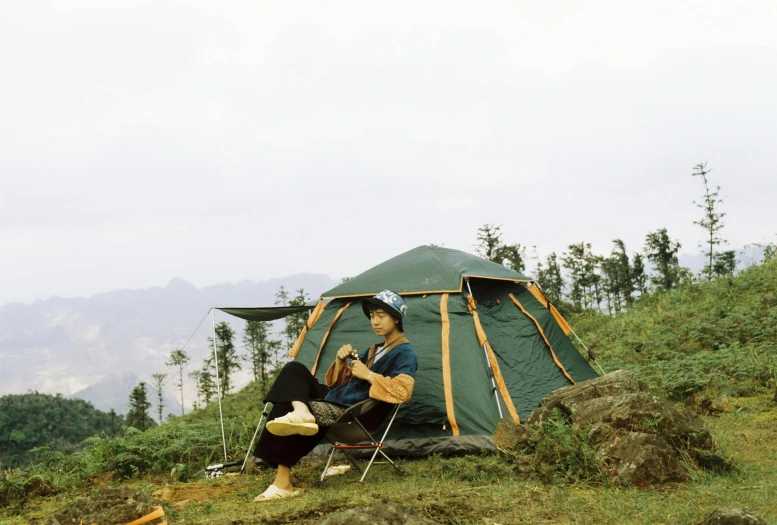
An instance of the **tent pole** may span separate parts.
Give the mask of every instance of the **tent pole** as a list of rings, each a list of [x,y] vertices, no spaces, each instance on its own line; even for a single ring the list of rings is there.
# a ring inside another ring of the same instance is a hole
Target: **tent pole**
[[[228,462],[224,428],[222,408],[219,373],[219,368],[217,350],[217,343],[216,332],[215,317],[214,312],[216,307],[211,307],[211,315],[213,331],[213,345],[214,361],[216,373],[216,377],[217,395],[219,411],[222,439],[224,454],[224,461]]]
[[[606,373],[598,362],[593,352],[589,350],[582,340],[575,332],[570,326],[571,332],[575,337],[580,344],[585,349],[588,354],[589,358],[594,361],[594,362],[602,373],[604,376]],[[544,293],[541,288],[537,281],[532,281],[533,285],[537,286],[544,296]],[[550,305],[549,299],[547,304]],[[551,307],[548,305],[548,309]]]
[[[492,385],[492,389],[494,393],[497,406],[500,418],[500,420],[504,417],[499,400],[498,391],[495,381],[493,370],[488,354],[485,341],[483,347],[483,348],[488,370],[491,380]],[[468,276],[464,278],[466,282],[470,297],[474,298],[471,289]]]

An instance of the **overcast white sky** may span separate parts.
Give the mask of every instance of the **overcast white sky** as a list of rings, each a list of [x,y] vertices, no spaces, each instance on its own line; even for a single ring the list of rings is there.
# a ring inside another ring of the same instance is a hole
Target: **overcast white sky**
[[[704,233],[692,222],[701,215],[691,202],[701,195],[701,181],[690,176],[694,165],[707,160],[713,183],[722,185],[725,236],[735,248],[750,242],[777,241],[777,2],[765,1],[372,2],[52,1],[7,0],[0,3],[0,304],[56,296],[85,296],[114,289],[162,286],[176,276],[200,286],[243,279],[260,280],[302,272],[354,275],[396,254],[428,242],[473,251],[477,227],[485,223],[503,224],[504,240],[536,247],[541,255],[580,241],[592,242],[596,252],[609,252],[613,238],[624,238],[630,251],[640,250],[646,233],[664,227],[693,254]]]

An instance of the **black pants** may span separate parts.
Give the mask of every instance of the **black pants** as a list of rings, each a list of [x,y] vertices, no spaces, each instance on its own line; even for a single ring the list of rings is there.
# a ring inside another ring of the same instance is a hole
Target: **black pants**
[[[273,407],[268,416],[268,421],[284,415],[292,411],[291,401],[299,401],[309,405],[310,401],[323,399],[328,390],[326,386],[318,382],[304,365],[293,360],[285,365],[264,399],[265,403],[269,402],[273,403]],[[262,432],[255,448],[254,455],[262,459],[275,467],[280,464],[290,467],[297,463],[323,440],[329,427],[319,427],[318,433],[311,436],[294,435],[288,436],[277,436],[266,431]]]

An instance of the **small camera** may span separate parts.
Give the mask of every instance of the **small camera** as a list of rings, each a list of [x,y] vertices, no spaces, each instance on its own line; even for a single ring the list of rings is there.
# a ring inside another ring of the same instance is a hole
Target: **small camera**
[[[359,356],[357,352],[353,352],[350,356],[351,359],[354,360],[358,361],[359,360]]]

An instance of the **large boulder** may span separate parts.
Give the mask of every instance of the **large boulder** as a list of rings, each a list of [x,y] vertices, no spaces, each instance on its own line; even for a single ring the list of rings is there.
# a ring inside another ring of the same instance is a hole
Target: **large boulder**
[[[525,425],[517,425],[507,418],[499,423],[493,437],[496,445],[502,451],[520,451],[519,458],[532,465],[545,463],[541,453],[547,443],[555,443],[559,425],[568,425],[571,437],[566,446],[573,446],[568,452],[586,454],[585,450],[595,450],[595,460],[602,472],[626,482],[639,486],[685,481],[690,478],[679,458],[692,459],[699,467],[720,470],[729,470],[732,464],[717,453],[712,437],[706,425],[696,414],[676,406],[667,400],[640,390],[637,380],[628,371],[618,371],[601,377],[558,390],[548,395],[530,415]]]
[[[630,371],[620,370],[594,379],[566,387],[553,392],[540,401],[539,406],[528,416],[527,423],[537,425],[548,418],[554,409],[558,408],[565,415],[573,411],[575,406],[586,401],[607,396],[616,396],[639,392],[639,383]]]
[[[711,435],[705,423],[696,415],[688,411],[676,408],[671,402],[645,392],[639,392],[616,397],[608,396],[575,404],[568,407],[567,417],[574,428],[578,429],[601,423],[613,430],[621,430],[650,433],[660,435],[673,446],[686,449],[696,448],[711,449],[713,444]]]
[[[527,420],[529,424],[540,424],[549,417],[554,409],[558,409],[565,418],[576,429],[592,426],[600,433],[599,440],[606,439],[610,430],[621,430],[659,434],[672,445],[684,448],[712,448],[712,438],[704,422],[690,411],[678,409],[669,401],[639,390],[638,382],[630,372],[620,370],[610,374],[561,389],[549,394],[529,416]]]
[[[602,445],[598,452],[599,459],[603,469],[612,476],[636,486],[642,487],[670,482],[680,482],[688,480],[688,475],[682,466],[673,449],[664,439],[655,435],[637,432],[627,432],[621,435],[615,435]]]
[[[719,508],[712,512],[700,525],[766,525],[765,520],[747,508]]]

